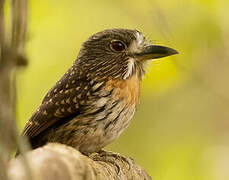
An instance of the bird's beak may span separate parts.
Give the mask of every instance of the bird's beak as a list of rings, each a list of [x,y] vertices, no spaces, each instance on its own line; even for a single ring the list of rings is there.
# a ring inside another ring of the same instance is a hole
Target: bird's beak
[[[138,59],[141,60],[145,60],[156,59],[164,57],[169,56],[176,54],[178,54],[178,51],[175,50],[171,48],[163,46],[155,45],[149,45],[145,47],[144,47],[142,51],[141,49],[141,52],[135,54]]]

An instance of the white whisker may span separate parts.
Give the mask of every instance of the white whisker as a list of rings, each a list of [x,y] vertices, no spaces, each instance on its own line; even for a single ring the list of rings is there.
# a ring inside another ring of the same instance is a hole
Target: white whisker
[[[130,58],[128,64],[127,72],[125,74],[123,78],[124,79],[126,79],[134,73],[135,69],[135,60],[132,58]]]

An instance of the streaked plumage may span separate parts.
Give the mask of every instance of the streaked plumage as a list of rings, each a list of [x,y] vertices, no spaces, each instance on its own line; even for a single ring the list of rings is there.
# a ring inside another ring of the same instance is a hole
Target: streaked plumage
[[[140,89],[141,79],[144,73],[144,63],[149,59],[162,57],[178,53],[174,50],[160,46],[154,46],[161,49],[150,55],[150,45],[139,31],[135,30],[119,29],[111,29],[97,33],[89,38],[83,45],[76,60],[71,67],[47,94],[39,107],[34,113],[27,123],[22,134],[27,137],[33,148],[39,147],[49,142],[58,142],[72,146],[84,153],[89,153],[98,151],[108,144],[115,140],[127,127],[134,114],[139,103]]]

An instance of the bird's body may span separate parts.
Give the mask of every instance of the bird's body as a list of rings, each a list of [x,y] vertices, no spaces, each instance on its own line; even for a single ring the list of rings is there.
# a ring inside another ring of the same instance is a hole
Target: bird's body
[[[96,34],[91,37],[84,43],[76,60],[72,66],[47,94],[39,108],[35,112],[25,126],[23,133],[29,140],[33,148],[39,147],[49,142],[58,142],[72,146],[84,153],[89,153],[98,151],[119,137],[119,136],[127,127],[134,114],[139,103],[141,79],[144,73],[144,63],[149,59],[163,57],[177,53],[176,51],[169,48],[163,50],[162,46],[153,46],[159,48],[152,57],[152,48],[141,33],[135,30],[119,29],[110,29]]]
[[[71,118],[71,120],[63,118],[63,122],[58,123],[32,139],[32,147],[38,147],[48,142],[60,142],[74,147],[83,152],[88,153],[98,151],[108,144],[115,140],[128,125],[135,112],[137,106],[139,102],[139,98],[140,84],[137,76],[134,76],[125,81],[123,80],[116,80],[114,83],[113,80],[108,80],[101,82],[97,82],[93,83],[87,87],[90,94],[82,95],[79,90],[79,95],[73,96],[69,100],[64,98],[60,101],[59,109],[55,112],[57,116],[61,116],[65,111],[70,112],[74,108],[74,104],[78,106],[78,104],[73,102],[81,102],[81,113]],[[51,101],[55,102],[56,100],[55,95],[52,100],[48,99],[42,103],[51,103]],[[63,94],[68,90],[63,90]],[[84,84],[81,89],[86,87]],[[68,89],[70,94],[70,89]]]

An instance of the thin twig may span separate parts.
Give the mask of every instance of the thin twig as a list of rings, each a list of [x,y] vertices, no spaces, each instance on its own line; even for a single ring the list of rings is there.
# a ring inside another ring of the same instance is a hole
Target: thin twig
[[[5,35],[4,37],[5,33],[5,30],[4,21],[5,23],[4,18],[4,0],[0,0],[0,43],[1,47],[0,45],[1,49],[2,47],[5,43],[4,44],[5,38],[4,40]]]
[[[0,179],[7,180],[6,173],[6,165],[8,160],[16,146],[20,144],[16,127],[15,115],[16,95],[16,74],[15,72],[18,66],[25,64],[24,52],[24,48],[26,40],[27,18],[27,0],[12,0],[10,5],[11,9],[11,14],[10,19],[5,19],[5,15],[4,8],[6,1],[0,0],[0,168]],[[6,21],[9,21],[11,31],[8,34],[6,31]]]

